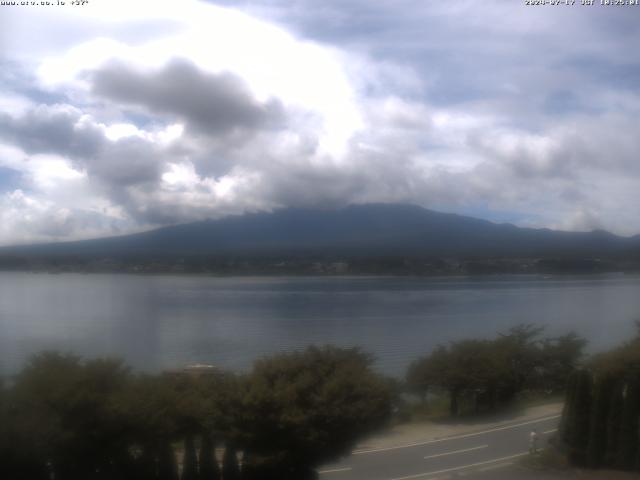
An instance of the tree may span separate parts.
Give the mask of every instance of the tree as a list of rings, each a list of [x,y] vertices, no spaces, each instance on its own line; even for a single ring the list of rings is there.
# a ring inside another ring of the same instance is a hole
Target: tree
[[[620,379],[616,379],[609,394],[610,396],[610,405],[609,412],[606,419],[606,440],[604,460],[604,464],[609,466],[614,465],[618,449],[618,444],[621,421],[621,416],[624,405],[623,389],[623,383]]]
[[[566,409],[566,423],[564,435],[566,443],[569,447],[569,456],[572,463],[579,465],[584,465],[586,460],[586,451],[589,439],[590,421],[591,417],[590,412],[592,400],[592,375],[586,370],[580,370],[575,373],[575,380],[573,380],[573,391],[570,397],[571,402]]]
[[[16,416],[17,407],[13,393],[10,389],[5,388],[2,382],[0,382],[0,478],[16,480],[49,480],[49,473],[46,467],[46,458],[32,444],[21,427],[20,421]]]
[[[462,398],[469,398],[473,400],[474,411],[478,412],[483,405],[494,410],[498,398],[508,396],[503,393],[514,390],[511,358],[513,351],[512,345],[503,339],[497,340],[464,340],[451,343],[447,346],[439,346],[429,355],[420,359],[412,364],[407,375],[407,380],[415,392],[430,387],[444,390],[448,393],[450,402],[450,414],[454,416],[460,414],[460,402]]]
[[[441,386],[449,390],[450,398],[450,413],[456,416],[459,412],[459,398],[464,395],[473,398],[474,409],[477,413],[479,406],[479,395],[484,394],[489,394],[497,389],[500,367],[492,350],[492,345],[489,341],[475,340],[465,340],[451,343],[444,357],[437,360],[436,364],[446,361],[446,365],[441,371]]]
[[[432,353],[413,362],[406,373],[406,384],[409,389],[425,398],[429,389],[447,391],[450,401],[450,415],[459,415],[461,399],[471,398],[476,412],[483,408],[494,410],[499,403],[508,403],[524,390],[531,390],[549,393],[563,391],[570,374],[578,367],[586,342],[574,333],[554,338],[540,338],[544,328],[531,325],[519,325],[491,340],[465,340],[452,342],[447,346],[438,346]]]
[[[411,366],[407,377],[410,387],[415,391],[422,391],[425,395],[428,388],[438,388],[446,391],[449,396],[450,402],[450,413],[453,417],[459,413],[459,398],[463,390],[467,385],[467,378],[465,373],[461,371],[461,367],[460,362],[456,362],[455,356],[451,351],[451,347],[439,345],[431,354],[416,361]]]
[[[201,445],[199,459],[199,465],[200,467],[199,472],[200,480],[220,480],[220,469],[215,454],[215,445],[210,434],[204,433],[201,438]]]
[[[178,480],[178,469],[174,449],[168,441],[163,441],[160,445],[158,453],[158,480]]]
[[[578,374],[575,372],[568,378],[567,383],[565,398],[561,419],[559,423],[559,436],[564,443],[569,444],[570,440],[572,437],[573,419],[570,417],[574,414],[573,405],[576,393],[576,389]]]
[[[303,352],[285,353],[257,361],[252,372],[246,380],[242,398],[242,414],[238,430],[242,432],[239,439],[244,450],[250,452],[254,459],[265,459],[264,465],[273,472],[277,471],[284,478],[303,478],[311,474],[318,465],[350,452],[359,438],[384,424],[390,415],[392,395],[385,380],[370,369],[371,358],[357,349],[344,349],[333,347],[310,347]]]
[[[628,342],[619,347],[603,353],[596,355],[591,359],[590,364],[591,368],[600,372],[605,372],[617,378],[630,378],[635,375],[640,374],[640,335],[638,335]]]
[[[635,466],[636,455],[638,448],[638,427],[639,429],[638,417],[640,413],[640,376],[634,376],[629,379],[626,385],[623,393],[624,399],[620,425],[617,451],[616,466],[625,470],[632,470]]]
[[[447,348],[443,346],[438,346],[431,354],[414,361],[410,366],[405,377],[409,390],[421,396],[423,402],[424,402],[430,389],[433,390],[437,388],[446,388],[443,381],[443,373],[447,367],[449,360],[449,353]]]
[[[607,444],[607,420],[609,416],[612,397],[610,392],[615,385],[615,379],[608,375],[604,375],[596,379],[594,387],[595,392],[594,395],[589,424],[589,438],[587,447],[586,462],[587,466],[591,468],[600,468],[604,463]]]
[[[566,387],[568,378],[579,366],[584,354],[584,349],[586,345],[586,340],[578,336],[574,331],[569,333],[555,338],[546,338],[541,341],[541,357],[539,381],[542,389],[552,393],[559,392],[563,392]]]
[[[198,480],[198,464],[193,435],[187,435],[184,442],[183,468],[182,473],[181,480]]]
[[[423,404],[426,403],[428,395],[430,389],[435,383],[429,372],[426,368],[427,364],[421,358],[412,362],[409,367],[405,376],[405,383],[409,391],[419,396]]]
[[[237,452],[235,448],[232,444],[226,444],[223,456],[223,469],[222,471],[224,480],[240,480],[240,470],[238,465]]]
[[[166,375],[153,376],[149,375],[138,375],[131,380],[128,387],[117,399],[116,403],[119,421],[127,426],[129,433],[129,443],[139,447],[141,454],[139,460],[140,468],[152,476],[156,475],[169,480],[178,474],[174,454],[171,444],[182,438],[177,407],[178,401],[178,395],[172,383],[172,379]]]
[[[126,477],[130,468],[127,432],[115,414],[114,399],[126,387],[129,376],[128,369],[116,360],[97,360],[83,362],[77,357],[52,353],[43,353],[32,358],[16,379],[12,394],[14,398],[14,420],[36,464],[49,464],[57,479],[88,479],[108,475]]]
[[[501,393],[501,401],[510,401],[521,391],[526,387],[536,386],[540,385],[539,377],[542,363],[540,344],[540,337],[545,327],[538,327],[531,324],[525,324],[511,328],[507,333],[499,335],[495,342],[495,348],[500,352],[502,359],[500,363],[504,366],[506,372],[503,378]]]

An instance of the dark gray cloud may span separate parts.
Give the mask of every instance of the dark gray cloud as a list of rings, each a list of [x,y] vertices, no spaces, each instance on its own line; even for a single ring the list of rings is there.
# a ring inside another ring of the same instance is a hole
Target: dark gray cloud
[[[158,181],[167,161],[167,154],[162,150],[146,140],[136,137],[126,137],[104,145],[93,161],[86,164],[86,168],[90,170],[92,175],[111,185],[124,186],[146,183],[154,183]]]
[[[30,109],[26,113],[14,117],[8,114],[0,114],[0,139],[20,147],[24,152],[32,154],[54,154],[71,159],[78,169],[86,171],[97,179],[108,184],[116,184],[122,186],[155,181],[159,179],[167,156],[153,143],[138,137],[127,137],[112,141],[106,138],[104,129],[93,121],[87,118],[77,109],[68,105],[40,105]]]
[[[0,113],[0,137],[19,146],[29,153],[54,153],[75,158],[90,158],[94,156],[104,141],[103,135],[98,129],[89,127],[80,127],[78,123],[82,115],[80,111],[73,107],[66,105],[57,105],[53,106],[41,105],[27,111],[24,115],[14,117],[6,113]]]
[[[92,73],[91,78],[94,94],[123,103],[143,107],[155,113],[177,116],[185,120],[198,131],[209,134],[224,133],[238,128],[247,130],[266,129],[281,127],[285,118],[283,108],[278,101],[272,100],[263,104],[255,100],[242,80],[231,73],[212,74],[203,72],[190,62],[182,59],[174,59],[159,70],[143,72],[121,63],[111,63]]]

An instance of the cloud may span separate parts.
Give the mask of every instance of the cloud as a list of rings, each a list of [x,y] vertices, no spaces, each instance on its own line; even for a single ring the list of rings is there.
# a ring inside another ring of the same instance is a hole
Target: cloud
[[[100,132],[95,129],[87,128],[86,124],[81,123],[82,111],[70,105],[39,105],[28,110],[24,115],[12,116],[7,113],[0,114],[0,134],[6,140],[14,144],[20,145],[25,151],[35,153],[44,153],[53,152],[76,157],[89,157],[95,154],[101,141]]]
[[[611,178],[618,175],[640,177],[640,166],[637,161],[637,153],[640,148],[640,139],[637,134],[637,128],[626,115],[608,114],[597,117],[597,121],[591,116],[573,116],[570,122],[557,122],[554,127],[537,134],[515,129],[494,129],[490,132],[475,131],[469,138],[470,146],[484,153],[485,157],[501,163],[516,176],[526,180],[538,177],[543,179],[562,178],[567,180],[576,179],[581,175],[601,175],[605,173]]]
[[[640,97],[636,91],[640,59],[619,45],[634,45],[640,38],[640,27],[623,8],[525,8],[522,4],[497,0],[428,3],[351,0],[226,2],[226,8],[199,1],[135,3],[113,0],[107,7],[99,1],[70,13],[7,9],[12,31],[2,61],[0,107],[0,180],[7,212],[20,212],[7,221],[17,233],[0,232],[1,244],[17,238],[71,238],[142,229],[242,212],[288,206],[332,206],[375,201],[403,201],[447,211],[480,213],[498,221],[516,219],[523,225],[586,229],[600,226],[623,234],[640,232],[640,219],[621,206],[637,204]],[[47,41],[30,34],[41,26]]]
[[[35,196],[19,189],[0,195],[0,236],[4,244],[27,243],[75,238],[90,238],[106,234],[114,234],[119,232],[121,227],[128,229],[133,227],[103,212],[95,211],[79,208],[72,208],[59,205],[51,199]]]
[[[151,113],[176,116],[199,132],[214,135],[239,128],[249,130],[283,127],[284,114],[282,105],[273,98],[263,104],[255,100],[242,80],[237,76],[228,72],[217,74],[209,74],[200,70],[192,63],[183,59],[172,59],[159,70],[144,72],[120,63],[110,63],[91,73],[92,92],[109,100],[118,101],[125,105],[141,106]]]
[[[73,106],[56,104],[51,106],[39,104],[22,115],[14,117],[7,114],[0,114],[0,138],[13,144],[30,154],[54,154],[69,158],[77,169],[86,171],[91,175],[108,183],[114,182],[124,185],[153,181],[160,177],[162,165],[162,152],[151,141],[133,136],[111,141],[107,138],[105,126],[97,123],[92,118]]]

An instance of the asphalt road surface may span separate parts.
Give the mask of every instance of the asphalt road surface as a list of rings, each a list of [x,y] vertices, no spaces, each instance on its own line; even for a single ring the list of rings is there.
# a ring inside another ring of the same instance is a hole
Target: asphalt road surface
[[[534,428],[538,434],[538,447],[544,447],[550,435],[556,431],[560,415],[552,415],[547,417],[494,427],[486,430],[412,444],[386,448],[355,451],[341,462],[325,466],[319,470],[321,480],[406,480],[419,479],[432,480],[451,477],[463,473],[472,477],[474,473],[482,473],[503,468],[529,454],[529,434]]]

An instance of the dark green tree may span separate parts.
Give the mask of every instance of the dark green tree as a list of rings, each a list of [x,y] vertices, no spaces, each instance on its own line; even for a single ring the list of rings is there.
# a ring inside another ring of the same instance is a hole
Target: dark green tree
[[[279,354],[256,362],[253,370],[247,379],[242,397],[242,414],[238,429],[243,450],[250,451],[253,458],[261,461],[273,471],[278,471],[282,478],[303,478],[321,464],[350,452],[358,439],[383,425],[390,416],[392,397],[388,382],[370,369],[371,358],[357,349],[344,349],[333,347],[311,347],[303,352]]]
[[[426,403],[430,388],[434,386],[435,382],[430,373],[426,368],[427,364],[421,358],[412,362],[409,367],[405,376],[405,384],[408,390],[409,391],[419,396],[423,404]]]
[[[406,377],[409,388],[414,391],[425,396],[428,388],[446,391],[449,396],[450,409],[450,413],[453,417],[459,413],[459,401],[460,397],[467,385],[467,377],[466,372],[460,370],[461,362],[455,360],[450,348],[440,345],[431,354],[416,361],[411,365]]]
[[[181,480],[198,480],[198,463],[194,440],[192,435],[188,434],[185,438],[184,445],[183,467],[182,471]]]
[[[640,412],[638,378],[640,378],[640,335],[636,335],[636,337],[619,347],[597,355],[589,362],[590,368],[600,376],[607,375],[616,379],[615,384],[612,388],[609,412],[606,419],[607,429],[604,463],[609,466],[627,469],[634,468],[636,449],[638,445],[638,421],[637,417]]]
[[[240,478],[243,480],[269,480],[273,476],[278,474],[270,470],[270,466],[265,463],[265,458],[251,453],[245,450],[242,461],[242,469]]]
[[[165,441],[160,444],[158,455],[158,480],[178,480],[178,468],[175,453],[173,448],[169,442]]]
[[[575,383],[574,392],[571,399],[571,403],[567,410],[566,442],[569,447],[569,454],[571,462],[578,465],[584,465],[586,461],[586,451],[589,439],[591,413],[592,393],[592,376],[590,372],[586,370],[580,370],[575,373],[576,378]]]
[[[579,336],[574,332],[554,338],[546,338],[541,341],[540,364],[537,368],[539,369],[538,384],[539,389],[547,391],[551,393],[564,392],[569,377],[579,366],[584,356],[584,349],[586,345],[586,340]]]
[[[504,402],[510,401],[520,392],[527,387],[538,389],[541,383],[540,378],[543,361],[540,336],[544,330],[544,327],[538,327],[531,324],[524,324],[512,328],[506,333],[502,334],[495,340],[494,347],[501,357],[500,363],[506,372],[501,376],[500,400]]]
[[[541,339],[543,328],[530,325],[520,325],[492,340],[465,340],[453,342],[446,346],[439,346],[430,354],[412,363],[406,374],[406,386],[412,391],[424,397],[429,391],[447,391],[450,401],[450,415],[459,414],[461,399],[471,400],[476,412],[483,408],[494,410],[498,404],[511,402],[518,394],[526,390],[542,392],[546,394],[564,391],[568,378],[580,363],[585,342],[573,333],[555,338]]]
[[[154,480],[157,478],[158,458],[158,451],[148,446],[143,448],[135,444],[132,448],[134,456],[133,476],[131,476],[131,480]]]
[[[114,399],[126,388],[130,373],[120,362],[109,360],[97,360],[83,362],[77,357],[52,353],[45,353],[33,357],[16,379],[12,394],[15,408],[12,413],[18,429],[36,463],[45,463],[58,480],[88,479],[107,476],[125,478],[131,465],[130,461],[128,432],[116,414]]]
[[[0,478],[19,480],[48,480],[51,475],[46,466],[47,460],[43,454],[35,448],[27,434],[16,415],[17,408],[11,390],[7,388],[0,381]]]
[[[621,418],[624,405],[624,398],[623,396],[624,384],[620,379],[616,379],[609,394],[610,396],[610,406],[606,421],[606,444],[605,449],[604,464],[610,466],[615,465],[618,448],[618,442],[620,434]]]
[[[222,464],[223,464],[222,473],[223,480],[240,480],[240,471],[238,463],[237,455],[237,451],[233,445],[228,443],[225,447]]]
[[[607,443],[607,420],[609,416],[612,397],[611,392],[615,385],[615,379],[610,376],[606,375],[596,379],[594,386],[594,393],[589,425],[589,436],[586,457],[586,465],[591,468],[599,468],[604,465]]]
[[[215,445],[210,434],[208,433],[203,433],[201,439],[201,443],[199,459],[199,476],[200,480],[220,480],[221,478],[220,469],[215,454]]]
[[[460,402],[463,397],[471,400],[477,413],[481,407],[495,408],[497,399],[503,389],[507,388],[510,373],[505,356],[506,351],[496,348],[496,342],[483,340],[464,340],[452,343],[447,347],[439,346],[429,355],[413,363],[407,375],[407,380],[412,385],[414,390],[424,389],[427,384],[433,389],[442,390],[448,392],[450,403],[450,414],[454,416],[460,412]]]
[[[630,378],[625,387],[623,394],[624,400],[619,431],[616,466],[625,470],[632,470],[635,466],[635,461],[638,448],[638,417],[640,413],[640,377],[636,376]]]
[[[570,375],[567,381],[567,385],[565,391],[565,398],[562,415],[559,425],[559,434],[560,438],[564,443],[568,444],[572,436],[571,430],[573,426],[573,421],[571,417],[573,414],[573,403],[575,400],[576,389],[578,374],[575,372]]]

